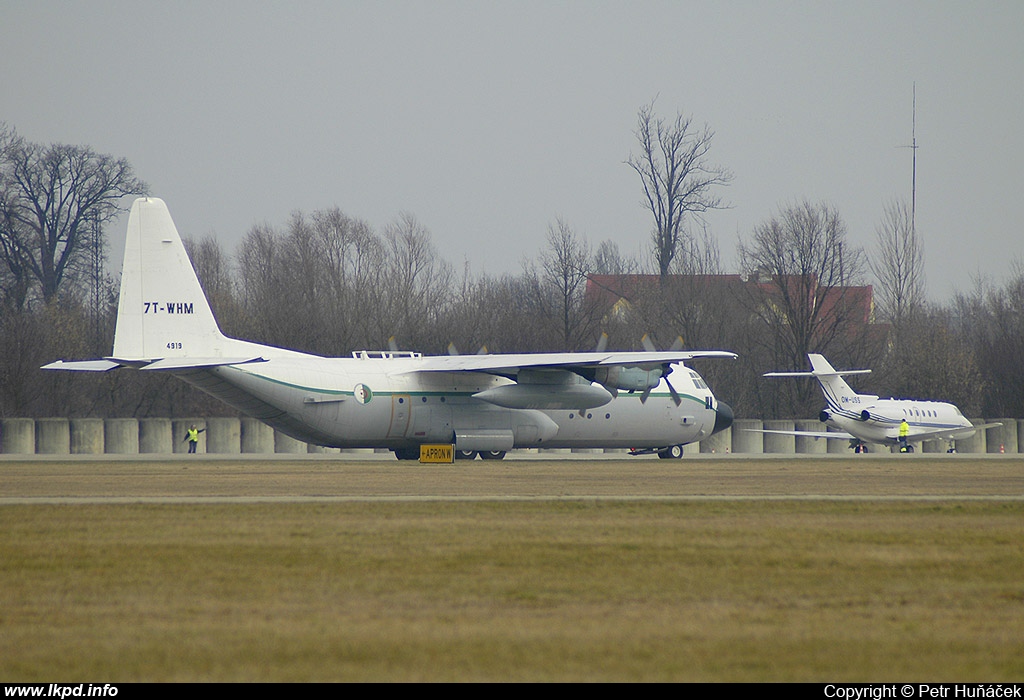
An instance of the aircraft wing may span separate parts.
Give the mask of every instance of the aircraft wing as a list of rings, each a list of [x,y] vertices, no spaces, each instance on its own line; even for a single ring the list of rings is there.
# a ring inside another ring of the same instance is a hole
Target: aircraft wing
[[[761,429],[745,429],[746,431],[751,432],[778,434],[802,437],[807,437],[831,439],[843,439],[845,440],[858,439],[850,433],[836,431],[832,432],[820,431],[812,431]]]
[[[967,433],[1001,426],[1003,424],[997,422],[978,425],[971,427],[963,427],[927,432],[916,432],[907,436],[907,441],[913,443],[936,439],[954,439]]]
[[[973,430],[984,430],[1001,426],[1003,423],[989,423],[972,427],[963,427],[925,432],[916,432],[907,436],[907,441],[912,444],[930,440],[955,438]],[[745,429],[749,432],[756,432],[831,439],[863,439],[846,432],[818,432],[812,431],[756,429]],[[892,438],[881,444],[894,444],[899,440]]]
[[[442,372],[469,371],[499,374],[514,374],[523,369],[563,369],[609,367],[616,366],[654,368],[667,364],[702,358],[737,358],[735,353],[724,351],[645,351],[638,352],[529,353],[517,354],[431,356],[422,358],[422,362],[413,371]]]

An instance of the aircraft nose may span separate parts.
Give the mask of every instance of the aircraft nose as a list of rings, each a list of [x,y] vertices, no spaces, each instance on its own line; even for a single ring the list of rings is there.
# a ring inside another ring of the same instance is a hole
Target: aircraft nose
[[[718,401],[716,418],[712,434],[717,433],[730,427],[734,420],[734,413],[730,406],[724,402]]]

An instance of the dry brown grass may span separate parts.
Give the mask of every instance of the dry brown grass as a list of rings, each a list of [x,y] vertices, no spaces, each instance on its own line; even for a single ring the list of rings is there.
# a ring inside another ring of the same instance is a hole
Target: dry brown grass
[[[1019,681],[1024,675],[1024,508],[1020,501],[870,502],[846,501],[569,501],[542,502],[474,501],[158,505],[9,505],[0,507],[0,678],[6,681],[816,681]]]

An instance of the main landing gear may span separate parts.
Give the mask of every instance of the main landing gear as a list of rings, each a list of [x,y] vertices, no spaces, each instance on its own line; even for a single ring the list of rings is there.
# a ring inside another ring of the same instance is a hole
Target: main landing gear
[[[673,445],[662,448],[631,448],[628,453],[632,456],[655,454],[662,459],[680,459],[683,454],[683,445]]]
[[[683,449],[682,445],[673,445],[660,450],[657,453],[660,459],[681,459],[683,454]]]
[[[480,458],[486,460],[502,460],[505,456],[507,452],[499,450],[489,451],[456,450],[455,455],[455,460],[470,460],[474,459],[479,455]]]
[[[480,458],[486,460],[500,460],[505,457],[506,452],[501,450],[487,451],[455,450],[455,460],[470,460],[475,459],[478,454]],[[418,447],[413,448],[404,448],[394,449],[393,451],[397,459],[402,460],[419,460],[420,452]]]

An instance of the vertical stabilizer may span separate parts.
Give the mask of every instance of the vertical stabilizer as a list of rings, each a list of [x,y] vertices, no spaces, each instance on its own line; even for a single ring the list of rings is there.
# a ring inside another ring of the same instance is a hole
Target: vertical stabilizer
[[[139,198],[134,202],[129,215],[113,351],[113,357],[122,360],[149,360],[161,358],[207,357],[221,356],[232,341],[222,335],[165,203],[158,198]]]
[[[849,404],[850,399],[858,395],[842,378],[840,372],[836,371],[826,359],[821,354],[808,354],[813,370],[813,375],[820,383],[828,405],[834,409],[838,409]]]

